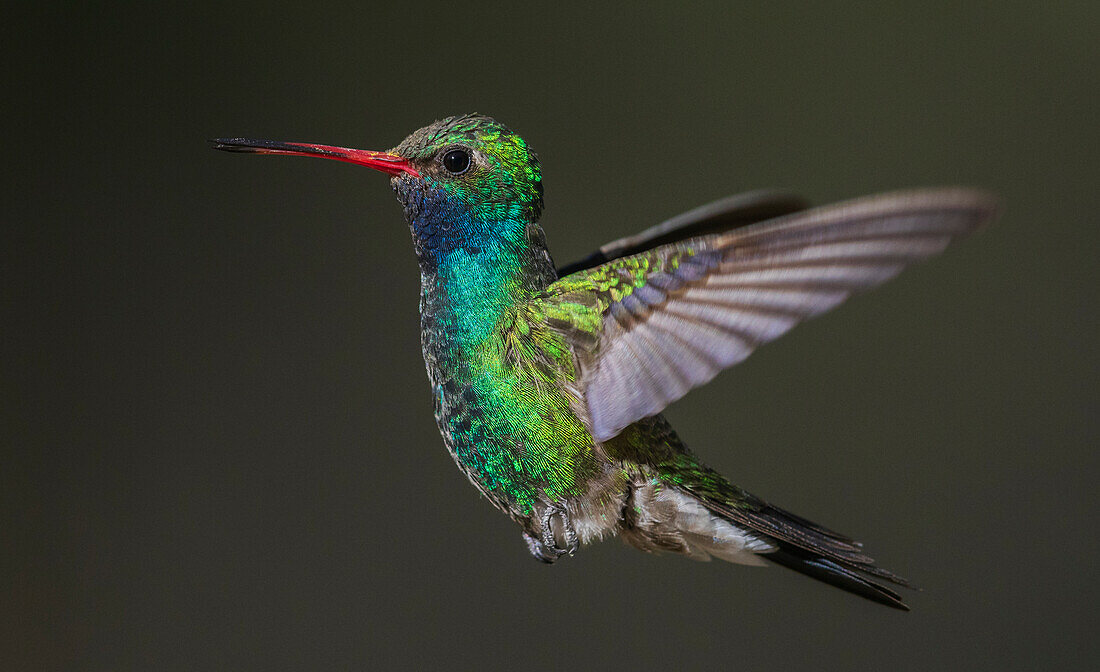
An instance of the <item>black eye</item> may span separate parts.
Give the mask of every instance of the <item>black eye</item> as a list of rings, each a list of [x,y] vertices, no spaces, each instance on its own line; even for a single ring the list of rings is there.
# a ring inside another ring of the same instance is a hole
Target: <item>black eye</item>
[[[460,174],[466,171],[469,167],[471,162],[469,152],[464,149],[453,149],[446,152],[442,158],[442,162],[447,171],[453,174]]]

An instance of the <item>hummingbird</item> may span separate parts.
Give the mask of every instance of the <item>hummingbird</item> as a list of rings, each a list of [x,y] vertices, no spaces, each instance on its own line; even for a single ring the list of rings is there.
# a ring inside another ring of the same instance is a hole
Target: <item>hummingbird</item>
[[[960,187],[900,191],[811,209],[804,200],[781,192],[754,192],[717,201],[601,247],[583,260],[560,268],[553,263],[539,219],[544,206],[541,164],[526,140],[487,115],[469,114],[442,119],[419,129],[389,151],[370,151],[316,144],[233,138],[212,139],[214,148],[232,152],[320,157],[366,166],[388,175],[409,227],[421,277],[420,306],[421,345],[442,441],[460,470],[491,503],[520,526],[528,551],[538,560],[549,564],[587,544],[615,535],[637,549],[749,565],[777,564],[887,606],[908,611],[901,595],[886,584],[908,587],[906,579],[875,564],[858,542],[754,496],[709,467],[685,446],[660,411],[805,319],[824,313],[853,295],[894,277],[907,265],[935,254],[992,218],[997,202],[986,192]]]

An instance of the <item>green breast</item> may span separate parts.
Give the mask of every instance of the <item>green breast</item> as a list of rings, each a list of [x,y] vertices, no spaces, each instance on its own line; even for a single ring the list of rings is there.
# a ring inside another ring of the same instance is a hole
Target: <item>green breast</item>
[[[487,264],[485,251],[475,257],[460,249],[432,272],[422,277],[421,327],[423,352],[435,399],[435,415],[446,446],[469,479],[501,508],[520,516],[530,515],[538,499],[558,500],[584,493],[586,481],[601,471],[589,432],[570,407],[570,399],[561,386],[565,361],[548,362],[535,356],[540,349],[529,347],[536,335],[515,330],[515,310],[554,279],[553,269],[509,259]]]
[[[436,396],[436,419],[446,444],[458,464],[474,483],[499,505],[522,515],[529,515],[540,494],[553,501],[582,494],[586,480],[598,473],[591,436],[571,409],[567,395],[556,385],[548,382],[532,363],[508,359],[503,342],[487,342],[470,353],[444,353],[426,343],[426,351],[431,350],[429,370]]]

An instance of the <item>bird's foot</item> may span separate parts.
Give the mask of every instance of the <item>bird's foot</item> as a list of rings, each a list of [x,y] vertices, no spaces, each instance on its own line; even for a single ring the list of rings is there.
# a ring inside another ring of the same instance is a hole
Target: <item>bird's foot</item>
[[[545,509],[542,515],[542,544],[558,556],[566,554],[573,555],[579,546],[578,537],[571,519],[565,507],[559,504],[552,504]],[[553,520],[556,515],[560,518],[562,531],[566,546],[561,548],[558,544],[553,525]]]
[[[553,563],[564,554],[573,555],[579,547],[579,539],[571,519],[565,507],[559,504],[552,504],[543,511],[541,518],[542,529],[540,537],[525,533],[524,538],[530,552],[538,560],[545,563]],[[559,518],[560,524],[557,531],[563,538],[565,546],[559,545],[554,525],[555,516]]]

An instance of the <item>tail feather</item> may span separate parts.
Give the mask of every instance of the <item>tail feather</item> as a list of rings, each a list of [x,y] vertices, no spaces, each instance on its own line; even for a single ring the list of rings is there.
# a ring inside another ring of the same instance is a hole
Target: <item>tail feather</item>
[[[842,566],[832,561],[797,547],[784,544],[778,550],[763,556],[770,561],[846,591],[881,604],[909,612],[909,608],[903,601],[899,594],[882,585],[861,576],[851,569]]]
[[[905,587],[910,587],[907,580],[874,564],[874,560],[864,552],[862,543],[779,508],[737,489],[738,499],[721,502],[699,498],[703,505],[712,513],[739,528],[753,532],[772,543],[772,549],[758,552],[762,558],[873,601],[900,609],[909,610],[897,593],[863,576],[868,575]]]
[[[733,484],[713,470],[700,463],[682,444],[662,416],[655,416],[635,425],[637,431],[645,431],[648,445],[666,445],[673,449],[663,460],[652,465],[640,462],[623,511],[620,533],[625,542],[647,552],[673,551],[696,559],[716,558],[735,563],[754,564],[770,561],[872,601],[901,610],[909,610],[897,592],[872,580],[877,579],[908,588],[910,584],[903,578],[876,565],[859,541],[772,505]],[[624,449],[623,444],[611,448]]]
[[[772,505],[766,505],[761,513],[765,513],[773,520],[782,520],[787,532],[791,533],[793,528],[801,528],[790,540],[792,545],[815,556],[823,556],[832,563],[875,576],[901,586],[910,587],[907,580],[885,569],[874,565],[874,560],[863,552],[862,543]]]

